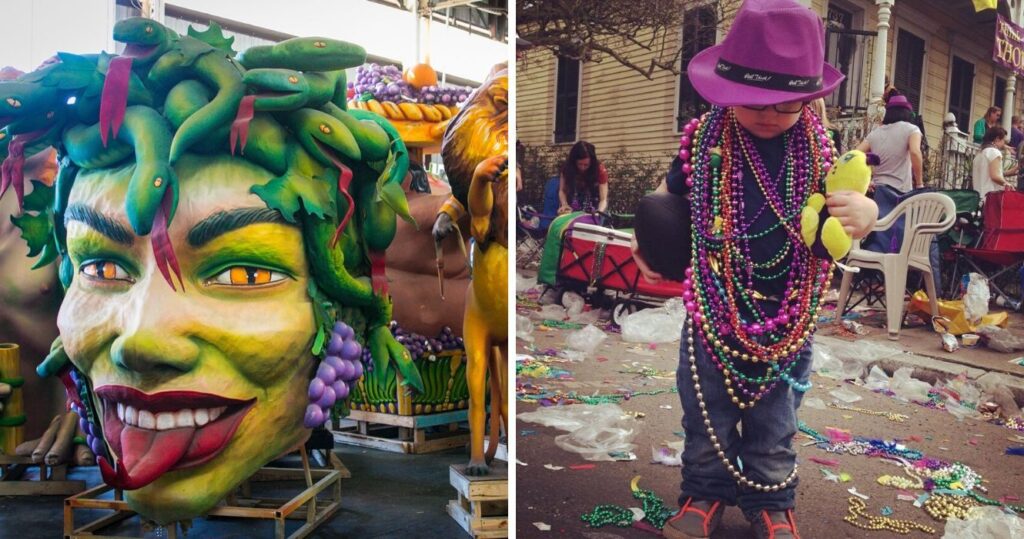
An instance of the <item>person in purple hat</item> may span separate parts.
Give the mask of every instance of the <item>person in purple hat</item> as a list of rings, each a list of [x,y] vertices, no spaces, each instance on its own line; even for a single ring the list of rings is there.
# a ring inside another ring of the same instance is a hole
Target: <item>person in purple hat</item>
[[[797,431],[796,411],[810,383],[811,347],[818,307],[830,284],[833,261],[816,258],[802,242],[798,217],[809,195],[822,189],[824,177],[837,156],[825,127],[806,104],[835,90],[844,77],[824,61],[824,30],[820,17],[794,0],[746,0],[723,42],[696,55],[686,69],[696,90],[714,106],[709,113],[685,126],[681,150],[659,192],[644,198],[637,211],[635,254],[646,278],[655,280],[679,270],[663,260],[680,260],[666,245],[680,245],[692,262],[681,274],[688,317],[682,333],[677,385],[684,414],[685,443],[679,512],[666,523],[663,533],[668,538],[707,538],[715,532],[728,505],[738,505],[758,538],[799,538],[795,517],[796,455],[791,442]],[[878,211],[873,201],[856,192],[829,193],[827,207],[851,236],[862,237],[873,227]]]

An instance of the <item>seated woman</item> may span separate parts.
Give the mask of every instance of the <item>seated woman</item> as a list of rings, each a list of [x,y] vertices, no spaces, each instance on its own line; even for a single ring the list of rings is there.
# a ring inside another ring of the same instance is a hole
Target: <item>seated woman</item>
[[[559,196],[560,206],[558,210],[560,217],[551,222],[539,268],[538,282],[554,286],[561,245],[562,235],[570,224],[578,221],[601,224],[603,219],[593,213],[606,212],[608,205],[608,174],[603,164],[598,160],[594,145],[582,140],[574,144],[562,166],[560,174]]]

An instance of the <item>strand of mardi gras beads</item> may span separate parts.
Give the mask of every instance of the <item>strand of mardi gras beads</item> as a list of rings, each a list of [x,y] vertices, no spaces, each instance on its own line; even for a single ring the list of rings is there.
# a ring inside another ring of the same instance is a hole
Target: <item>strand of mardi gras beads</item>
[[[663,529],[666,521],[678,512],[669,508],[653,491],[640,489],[638,485],[640,476],[635,476],[631,482],[631,490],[634,498],[641,501],[641,508],[644,514],[643,520],[648,522],[657,529]],[[581,520],[585,522],[591,527],[596,528],[609,525],[614,525],[620,527],[630,527],[635,519],[635,515],[630,509],[612,504],[603,504],[595,507],[592,511],[581,516]]]
[[[884,417],[891,421],[901,423],[909,419],[908,415],[899,413],[879,411],[874,411],[853,406],[843,405],[834,402],[830,402],[826,406],[837,409],[856,412],[868,415],[879,416]]]
[[[701,185],[710,183],[711,199],[695,206],[705,208],[711,207],[711,216],[704,212],[704,216],[697,215],[693,232],[697,239],[694,243],[698,261],[707,258],[701,256],[709,251],[700,239],[708,237],[708,223],[712,223],[712,228],[718,226],[722,220],[722,216],[729,217],[723,221],[727,229],[722,237],[714,237],[729,244],[732,249],[712,249],[712,251],[727,253],[740,251],[731,242],[732,223],[736,220],[730,212],[734,204],[719,204],[720,198],[728,198],[733,190],[731,183],[739,186],[741,182],[722,182],[719,177],[724,175],[738,181],[743,179],[740,172],[732,173],[734,167],[732,152],[726,152],[725,156],[720,149],[710,148],[711,140],[716,139],[723,130],[721,126],[723,114],[721,110],[704,117],[704,122],[693,122],[686,127],[683,140],[684,148],[680,153],[681,157],[690,159],[691,163],[684,163],[684,171],[693,173],[687,180],[688,185],[694,186],[694,198],[700,200]],[[801,326],[812,324],[813,317],[807,311],[816,310],[817,304],[816,297],[810,309],[807,308],[807,296],[813,293],[803,295],[800,305],[795,305],[788,309],[781,309],[778,318],[765,321],[763,316],[757,316],[758,321],[745,328],[735,322],[731,325],[740,327],[739,336],[745,347],[762,348],[760,343],[744,338],[745,329],[750,329],[759,334],[764,333],[760,321],[771,331],[776,326],[786,327],[789,323],[791,314],[800,316],[799,322],[788,338],[769,338],[770,345],[766,352],[772,355],[767,360],[774,361],[786,356],[791,360],[811,331],[800,332]],[[741,286],[730,286],[730,279],[734,283],[741,282],[734,277],[726,276],[725,283],[726,293],[721,293],[721,282],[714,274],[710,278],[702,279],[698,277],[685,284],[698,283],[696,295],[691,291],[684,294],[688,308],[700,306],[694,313],[695,320],[701,322],[707,312],[720,312],[737,313],[736,302],[737,296],[752,311],[758,311]],[[755,403],[760,394],[767,392],[775,385],[759,389],[755,392],[743,387],[748,380],[733,375],[743,394]],[[722,148],[730,148],[733,132],[743,134],[733,120],[732,129],[724,131]],[[749,359],[751,354],[730,350],[726,344],[724,354],[718,353],[719,358],[728,361],[729,356]],[[796,283],[791,278],[789,288],[801,291],[808,291],[817,287]],[[820,182],[820,178],[828,168],[827,163],[812,169],[818,173],[810,183]],[[827,280],[826,272],[831,273],[831,267],[823,269],[822,273],[813,279],[818,284]],[[722,348],[721,341],[713,335],[709,335],[708,344],[717,349]],[[750,165],[755,170],[764,169],[763,165],[749,155],[747,160],[756,161]],[[797,189],[786,188],[787,200],[792,200]],[[698,153],[692,155],[685,146],[692,141]],[[728,261],[723,265],[725,273],[730,274],[733,264]],[[806,159],[799,159],[801,172],[808,168]],[[729,326],[717,323],[722,334],[728,333]],[[831,155],[831,147],[821,152],[814,151],[815,155]],[[704,293],[712,287],[719,289],[717,294]],[[792,165],[788,164],[790,180],[788,184],[792,184]],[[702,324],[705,333],[711,333],[711,328],[706,324]],[[743,260],[735,266],[747,266],[748,260]],[[769,201],[774,197],[769,190],[766,194]],[[809,130],[812,126],[810,121],[804,121]],[[713,286],[699,286],[705,281]],[[714,271],[715,262],[713,258],[710,265]],[[707,182],[703,180],[709,177],[713,181]],[[800,254],[807,256],[805,248]],[[739,294],[732,288],[741,289]],[[756,351],[753,359],[758,360]],[[810,136],[793,138],[813,138]],[[759,384],[764,379],[753,382]],[[713,237],[717,231],[712,229]],[[736,260],[744,258],[737,255]],[[695,136],[691,141],[690,134]]]
[[[780,483],[767,485],[752,481],[742,474],[729,459],[717,437],[711,422],[704,399],[696,362],[694,343],[694,323],[691,317],[686,320],[688,327],[687,342],[691,375],[694,385],[694,389],[700,411],[707,434],[719,458],[728,471],[738,483],[762,492],[776,492],[786,488],[795,481],[799,465],[795,464],[792,472]]]
[[[928,534],[936,534],[936,529],[910,520],[895,519],[890,517],[870,515],[866,512],[866,502],[858,497],[853,496],[848,499],[849,504],[847,514],[844,521],[858,528],[866,530],[887,530],[905,536],[915,529]]]

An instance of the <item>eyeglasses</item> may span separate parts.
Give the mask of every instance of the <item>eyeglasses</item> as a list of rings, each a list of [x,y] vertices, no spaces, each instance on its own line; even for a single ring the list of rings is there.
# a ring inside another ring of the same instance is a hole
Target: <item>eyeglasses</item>
[[[782,103],[769,106],[780,114],[792,114],[801,112],[806,104],[803,102],[790,102],[786,103]],[[761,106],[747,105],[743,105],[742,108],[757,111],[762,111],[766,110],[770,107],[766,105]]]

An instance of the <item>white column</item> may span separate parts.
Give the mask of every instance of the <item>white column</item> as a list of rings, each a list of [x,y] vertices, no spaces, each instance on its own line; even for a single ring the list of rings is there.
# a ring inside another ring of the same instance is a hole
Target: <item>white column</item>
[[[873,47],[870,86],[870,92],[869,115],[875,116],[884,105],[881,101],[885,88],[886,61],[888,40],[888,33],[890,26],[891,9],[896,0],[875,0],[878,7],[878,13],[877,36],[874,41]]]
[[[1011,118],[1015,113],[1014,109],[1015,95],[1015,84],[1016,78],[1012,71],[1008,75],[1007,79],[1002,117],[1002,127],[1009,132],[1011,128]]]

